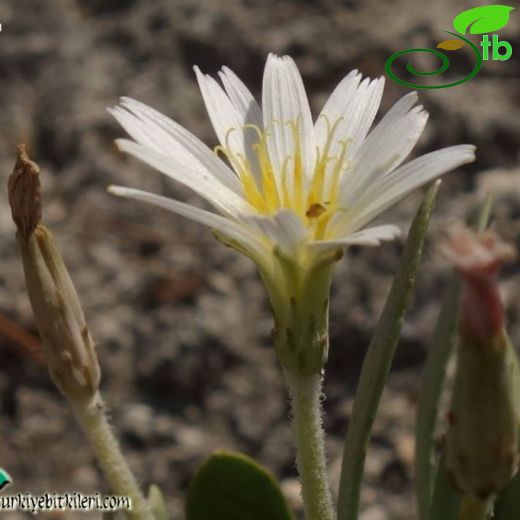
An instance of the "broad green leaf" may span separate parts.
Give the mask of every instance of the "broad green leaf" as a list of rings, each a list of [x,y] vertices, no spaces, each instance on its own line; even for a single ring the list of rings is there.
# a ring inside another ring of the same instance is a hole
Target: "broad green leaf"
[[[436,46],[438,48],[451,51],[460,49],[466,45],[462,40],[455,39],[452,39],[448,40],[444,40],[438,43]]]
[[[442,462],[436,463],[436,450],[434,434],[439,415],[439,403],[446,376],[446,368],[455,344],[458,321],[458,307],[461,290],[461,285],[457,276],[451,275],[441,303],[441,308],[434,331],[432,344],[424,367],[417,411],[416,430],[416,459],[415,466],[416,494],[420,520],[450,519],[447,511],[444,516],[434,512],[448,509],[453,511],[453,504],[458,502],[458,496],[447,479]],[[474,225],[477,230],[482,231],[487,227],[493,202],[492,198],[488,196]]]
[[[167,510],[165,497],[160,489],[156,484],[152,484],[149,489],[148,496],[148,502],[151,508],[153,516],[155,520],[168,520],[168,514]]]
[[[252,459],[242,454],[230,452],[215,452],[203,464],[195,476],[189,488],[186,504],[187,520],[292,520],[292,516],[278,484],[270,473]]]
[[[424,242],[440,181],[438,181],[428,190],[411,226],[399,267],[388,296],[385,305],[365,356],[344,447],[338,502],[338,520],[352,520],[358,517],[361,484],[367,448],[370,438],[373,424],[379,403],[395,352],[404,318],[405,313],[411,298],[420,261]]]
[[[466,10],[460,13],[454,18],[453,23],[455,30],[462,34],[466,34],[468,28],[470,34],[481,34],[494,32],[504,27],[509,22],[510,12],[515,8],[505,5],[486,5]]]

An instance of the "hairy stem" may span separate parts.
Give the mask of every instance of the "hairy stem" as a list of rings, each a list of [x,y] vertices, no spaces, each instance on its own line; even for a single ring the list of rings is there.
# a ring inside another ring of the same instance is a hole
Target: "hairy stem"
[[[100,395],[98,392],[90,402],[70,402],[76,417],[86,434],[91,444],[97,459],[113,493],[131,498],[132,504],[132,510],[126,512],[129,519],[136,520],[152,520],[153,518],[148,504],[140,490],[136,480],[129,467],[120,449],[118,442],[113,433],[108,420],[104,403]]]
[[[289,392],[292,415],[292,421],[297,453],[296,460],[300,477],[305,514],[307,520],[335,520],[335,514],[330,489],[328,484],[323,430],[322,426],[321,409],[322,376],[317,374],[309,375],[298,375],[285,370],[285,375]]]

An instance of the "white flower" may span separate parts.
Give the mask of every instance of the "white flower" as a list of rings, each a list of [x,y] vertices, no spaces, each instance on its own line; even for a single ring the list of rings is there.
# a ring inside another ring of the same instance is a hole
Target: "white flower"
[[[213,212],[140,190],[113,186],[108,189],[114,194],[150,202],[213,228],[218,239],[253,259],[267,288],[275,320],[273,335],[277,356],[283,367],[290,372],[307,375],[320,373],[328,356],[328,303],[335,262],[350,244],[375,245],[398,236],[399,228],[390,224],[367,227],[377,216],[410,192],[450,170],[475,159],[472,145],[455,146],[424,155],[400,167],[417,141],[426,123],[427,115],[417,103],[417,93],[410,93],[397,102],[380,122],[370,131],[381,100],[384,78],[363,80],[357,71],[351,72],[337,85],[314,124],[300,74],[291,58],[270,55],[265,66],[261,109],[245,85],[226,67],[219,73],[223,89],[214,79],[195,70],[208,113],[220,143],[213,152],[183,127],[144,104],[125,97],[111,112],[134,140],[117,140],[119,147],[167,175],[191,188],[213,206]]]
[[[208,113],[220,143],[213,152],[183,127],[146,105],[128,98],[122,98],[119,105],[110,110],[133,140],[121,139],[116,142],[120,149],[131,154],[192,189],[212,205],[215,213],[174,200],[134,189],[114,186],[109,188],[112,193],[153,203],[213,228],[221,238],[254,259],[265,270],[269,271],[274,249],[304,265],[311,265],[319,258],[352,244],[377,245],[383,240],[391,240],[399,234],[399,229],[391,224],[365,227],[380,214],[410,192],[454,168],[474,160],[474,147],[470,145],[453,146],[422,156],[401,166],[420,136],[428,116],[421,106],[414,106],[418,97],[414,91],[400,99],[370,132],[383,92],[384,78],[362,80],[359,72],[353,71],[342,80],[331,95],[314,124],[301,77],[292,58],[270,55],[267,60],[263,78],[262,107],[257,104],[251,93],[233,72],[225,67],[219,73],[223,88],[213,78],[195,70]]]

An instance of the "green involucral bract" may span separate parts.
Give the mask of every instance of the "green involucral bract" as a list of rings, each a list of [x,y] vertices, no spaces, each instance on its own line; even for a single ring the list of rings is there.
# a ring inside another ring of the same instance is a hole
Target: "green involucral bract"
[[[273,336],[277,357],[284,368],[293,373],[303,375],[320,374],[328,357],[329,340],[328,335],[328,315],[330,290],[335,264],[342,257],[342,252],[338,251],[317,261],[309,267],[302,266],[294,260],[284,255],[279,249],[275,248],[274,255],[277,273],[274,279],[268,280],[266,273],[261,273],[269,294],[270,301],[273,308],[274,323]]]
[[[284,254],[279,247],[273,246],[271,265],[260,261],[240,244],[214,229],[214,237],[228,247],[232,248],[252,259],[256,264],[267,291],[274,319],[273,338],[277,357],[283,368],[297,375],[320,374],[327,360],[329,345],[328,326],[329,295],[336,262],[344,255],[340,249],[332,253],[309,255],[304,254],[293,257]]]
[[[507,485],[518,468],[519,422],[517,407],[518,396],[514,395],[514,380],[518,378],[519,365],[517,355],[510,343],[506,333],[503,329],[498,335],[483,344],[463,338],[460,339],[455,384],[450,412],[450,425],[446,439],[446,466],[458,487],[466,493],[483,498],[493,496]]]

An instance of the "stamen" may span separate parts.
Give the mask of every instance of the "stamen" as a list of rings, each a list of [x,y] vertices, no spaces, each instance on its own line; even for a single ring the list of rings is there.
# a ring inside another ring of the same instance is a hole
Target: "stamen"
[[[333,142],[333,137],[339,123],[342,121],[343,117],[338,118],[332,126],[326,114],[321,114],[321,118],[325,120],[327,138],[321,154],[317,153],[317,159],[313,178],[309,192],[308,203],[310,205],[320,200],[324,195],[323,191],[326,177],[328,163],[334,158],[329,155],[331,146]]]
[[[251,129],[255,131],[257,135],[259,142],[262,141],[263,137],[269,135],[267,131],[266,130],[262,130],[259,126],[251,123],[248,123],[244,125],[245,130],[246,129]]]
[[[292,202],[289,191],[288,184],[288,169],[290,158],[291,157],[287,157],[283,163],[281,177],[282,175],[282,188],[284,204],[284,207],[288,208],[292,208]]]
[[[256,144],[252,147],[257,155],[262,177],[262,190],[268,212],[274,212],[281,207],[279,196],[274,174],[273,168],[268,155],[265,139],[265,135],[261,135],[259,143]]]
[[[299,131],[298,132],[301,119],[299,115],[295,121],[287,121],[286,123],[292,131],[294,142],[294,154],[292,158],[294,162],[293,169],[293,199],[294,209],[296,213],[303,214],[303,173],[302,156],[301,141]]]
[[[223,155],[229,162],[237,173],[242,183],[245,198],[249,202],[261,212],[266,212],[265,202],[253,177],[250,173],[250,163],[240,154],[233,154],[229,148],[226,148],[221,145],[216,145],[213,150],[216,155]],[[227,147],[228,135],[232,129],[229,130],[226,136],[226,145]]]
[[[285,122],[274,121],[265,129],[253,124],[245,124],[243,130],[250,129],[255,132],[258,142],[249,145],[256,158],[233,151],[230,145],[231,133],[237,129],[231,128],[226,133],[224,146],[219,145],[214,148],[215,154],[223,156],[229,161],[241,180],[246,200],[252,204],[260,214],[271,215],[283,208],[292,209],[305,223],[310,235],[317,239],[325,238],[329,221],[337,211],[346,211],[346,208],[336,208],[339,192],[339,182],[342,174],[348,166],[346,159],[349,140],[334,140],[334,136],[342,118],[338,118],[333,125],[326,115],[321,115],[326,126],[326,139],[322,148],[316,150],[316,159],[307,192],[305,175],[302,154],[302,144],[300,132],[301,117]],[[270,135],[274,124],[288,125],[293,138],[293,152],[284,159],[279,179],[276,175],[269,154],[267,140]],[[259,176],[253,175],[251,160],[259,167]],[[335,142],[339,144],[338,153],[334,155],[329,154]]]
[[[229,160],[226,150],[220,145],[216,145],[213,147],[213,151],[217,156],[222,155],[225,159]]]
[[[340,145],[340,150],[339,157],[336,158],[336,162],[334,166],[333,170],[331,174],[330,185],[330,192],[329,197],[333,205],[335,205],[338,197],[339,191],[339,186],[340,174],[348,168],[349,163],[345,159],[346,154],[350,139],[338,141]]]

